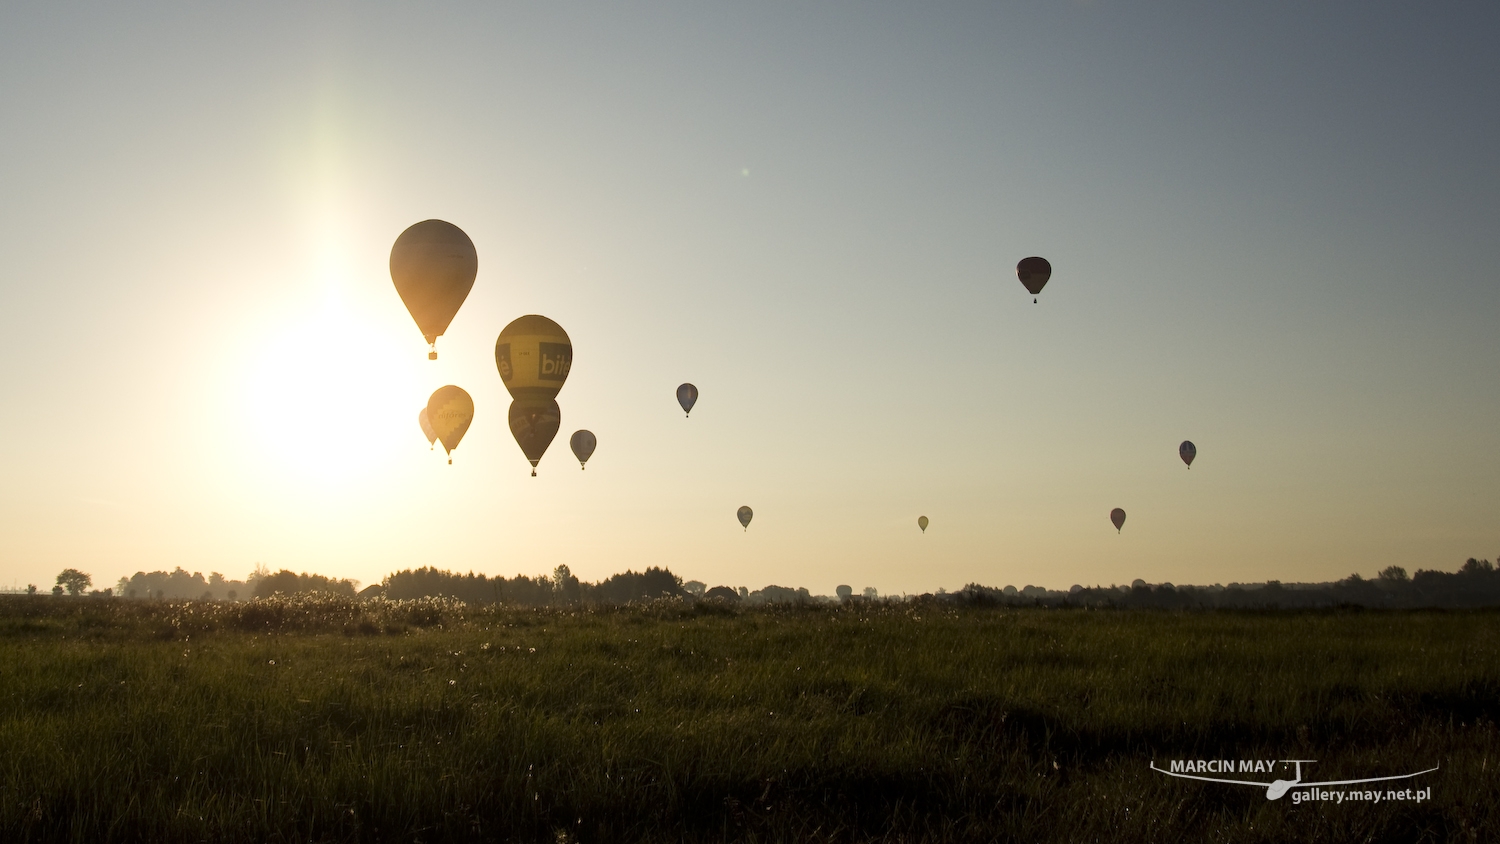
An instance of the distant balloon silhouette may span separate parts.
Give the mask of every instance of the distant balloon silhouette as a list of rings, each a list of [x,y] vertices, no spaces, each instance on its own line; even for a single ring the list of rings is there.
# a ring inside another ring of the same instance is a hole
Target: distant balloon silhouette
[[[515,400],[532,399],[546,401],[554,399],[568,377],[572,361],[572,346],[568,335],[557,323],[543,316],[527,315],[514,320],[505,327],[497,338],[495,349],[496,365],[503,382]]]
[[[428,220],[409,226],[395,241],[389,259],[390,272],[397,291],[430,347],[429,359],[436,360],[435,340],[444,333],[471,290],[477,273],[477,253],[471,240],[459,227],[441,220]]]
[[[1181,458],[1190,469],[1197,452],[1196,446],[1190,441],[1183,441],[1179,448],[1179,454]]]
[[[677,388],[676,395],[680,405],[685,412],[685,416],[689,416],[692,408],[695,404],[698,397],[698,390],[692,383],[683,383]]]
[[[560,428],[560,409],[555,400],[519,399],[511,403],[508,415],[509,427],[517,443],[532,466],[532,477],[536,476],[536,467]]]
[[[1110,514],[1110,520],[1117,529],[1120,533],[1126,518],[1126,514],[1124,510],[1120,508],[1114,508]]]
[[[570,439],[570,446],[580,464],[582,470],[584,465],[596,448],[597,442],[595,435],[587,430],[577,430]]]
[[[424,435],[429,442],[431,451],[437,438],[437,434],[429,421],[427,408],[423,407],[418,416],[419,425]]]
[[[471,423],[474,415],[474,406],[471,398],[467,392],[457,386],[447,385],[436,390],[430,397],[427,408],[427,417],[438,437],[445,444],[445,451],[450,455],[448,463],[452,463],[451,453],[458,445]]]
[[[1018,278],[1025,288],[1035,297],[1039,294],[1050,278],[1052,270],[1050,263],[1044,258],[1033,256],[1022,259],[1017,265],[1016,270]]]
[[[921,530],[925,535],[925,530],[929,524],[929,519],[924,514],[918,518],[917,522]]]
[[[753,516],[753,512],[751,508],[747,506],[741,506],[737,512],[737,517],[739,521],[746,530]]]

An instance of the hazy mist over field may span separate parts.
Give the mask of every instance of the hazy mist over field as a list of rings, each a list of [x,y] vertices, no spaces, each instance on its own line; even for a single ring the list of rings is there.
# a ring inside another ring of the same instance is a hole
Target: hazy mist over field
[[[1322,581],[1394,566],[1449,569],[1500,552],[1500,165],[1496,5],[1254,4],[1167,7],[1104,2],[1036,4],[245,6],[5,5],[0,21],[0,585],[50,585],[61,567],[83,568],[100,588],[137,571],[184,569],[243,578],[257,564],[368,582],[419,565],[508,576],[567,567],[587,581],[657,565],[710,584],[922,592],[965,584]],[[563,426],[534,477],[510,433],[493,348],[502,326],[541,313],[567,329],[575,357],[559,402]],[[389,277],[391,245],[406,227],[432,217],[461,226],[478,250],[478,280],[431,360]],[[416,425],[430,393],[449,383],[473,396],[475,419],[449,466]],[[1046,255],[1055,272],[1036,305],[1015,278],[1017,260]],[[598,450],[581,472],[566,440],[579,427],[597,434]],[[702,391],[689,419],[673,397],[682,381]],[[1176,456],[1184,438],[1199,448],[1191,471]]]

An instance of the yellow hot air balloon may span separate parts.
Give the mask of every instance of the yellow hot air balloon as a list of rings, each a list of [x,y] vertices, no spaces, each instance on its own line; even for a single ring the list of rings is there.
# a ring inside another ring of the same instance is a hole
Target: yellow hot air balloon
[[[471,398],[467,392],[457,386],[447,385],[436,390],[430,397],[427,408],[428,421],[445,447],[445,451],[450,455],[448,463],[452,464],[451,453],[458,445],[471,423],[474,415],[474,406]]]
[[[497,369],[509,393],[516,400],[550,401],[555,398],[568,376],[572,361],[572,346],[568,335],[558,324],[543,316],[527,315],[514,320],[503,329],[496,341],[495,354]]]
[[[441,220],[427,220],[413,225],[402,232],[393,246],[389,263],[391,275],[397,291],[430,347],[429,359],[436,360],[435,340],[444,333],[472,288],[477,272],[477,253],[471,240],[459,227]]]
[[[560,408],[554,399],[539,400],[527,398],[513,401],[509,410],[509,426],[516,441],[533,467],[532,476],[536,476],[536,466],[560,428]]]
[[[921,530],[925,535],[925,530],[929,523],[929,519],[924,515],[920,515],[917,522]]]

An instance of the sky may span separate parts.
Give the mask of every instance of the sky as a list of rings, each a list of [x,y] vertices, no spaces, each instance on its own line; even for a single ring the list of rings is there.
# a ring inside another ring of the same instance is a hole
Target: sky
[[[418,566],[510,576],[568,567],[585,581],[656,564],[709,585],[874,586],[885,595],[987,585],[1324,581],[1395,566],[1449,570],[1500,551],[1500,51],[1500,8],[1492,3],[1096,3],[5,4],[0,18],[0,585],[50,587],[62,567],[80,567],[101,587],[143,569],[248,574],[257,564],[372,582]],[[508,321],[531,312],[557,320],[575,345],[558,434],[535,476],[508,431],[492,345]],[[405,227],[432,217],[463,227],[479,252],[478,278],[432,361],[388,274],[389,248]],[[443,384],[466,388],[477,413],[450,466],[426,445],[415,416]],[[1013,270],[1029,254],[1048,257],[1055,273],[1035,305]],[[581,472],[566,443],[579,427],[595,432],[599,448]],[[690,419],[674,402],[682,381],[701,390]],[[1184,438],[1199,447],[1191,471],[1176,456]]]

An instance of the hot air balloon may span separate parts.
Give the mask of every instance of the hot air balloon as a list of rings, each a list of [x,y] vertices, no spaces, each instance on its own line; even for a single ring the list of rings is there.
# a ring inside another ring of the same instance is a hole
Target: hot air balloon
[[[431,450],[437,438],[437,434],[429,421],[427,409],[425,407],[420,411],[418,419],[419,425],[423,433],[429,442]]]
[[[1117,529],[1117,532],[1120,532],[1127,515],[1124,510],[1120,508],[1114,508],[1110,514],[1110,520]]]
[[[510,429],[517,443],[533,467],[532,476],[536,476],[536,466],[560,428],[560,410],[555,400],[519,399],[512,402],[508,415]]]
[[[918,517],[917,522],[921,530],[925,535],[925,530],[929,523],[929,519],[924,515]]]
[[[1017,276],[1025,288],[1035,297],[1039,294],[1050,278],[1052,270],[1050,263],[1044,258],[1034,256],[1022,259],[1016,266]]]
[[[698,390],[692,383],[683,383],[677,389],[676,393],[680,406],[685,410],[685,416],[689,416],[692,408],[696,402],[698,395]]]
[[[596,448],[597,442],[595,435],[587,430],[577,430],[570,439],[570,445],[575,456],[579,461],[582,470],[584,465]]]
[[[547,401],[554,399],[568,377],[572,360],[572,346],[568,335],[558,324],[543,316],[527,315],[514,320],[503,329],[496,341],[495,354],[497,370],[513,399]]]
[[[753,516],[753,512],[751,508],[747,506],[741,506],[737,512],[737,517],[739,521],[746,530]]]
[[[474,415],[474,406],[471,398],[467,392],[457,386],[447,385],[436,390],[430,397],[427,408],[427,417],[438,438],[444,443],[446,452],[450,455],[448,463],[452,464],[451,453],[458,445],[471,423]]]
[[[1192,463],[1196,456],[1197,450],[1195,445],[1190,441],[1183,441],[1179,447],[1179,454],[1184,463],[1190,468]]]
[[[397,291],[430,347],[429,359],[436,360],[435,340],[444,333],[472,288],[477,271],[477,253],[471,240],[459,227],[441,220],[427,220],[408,227],[396,240],[390,255],[389,268]]]

